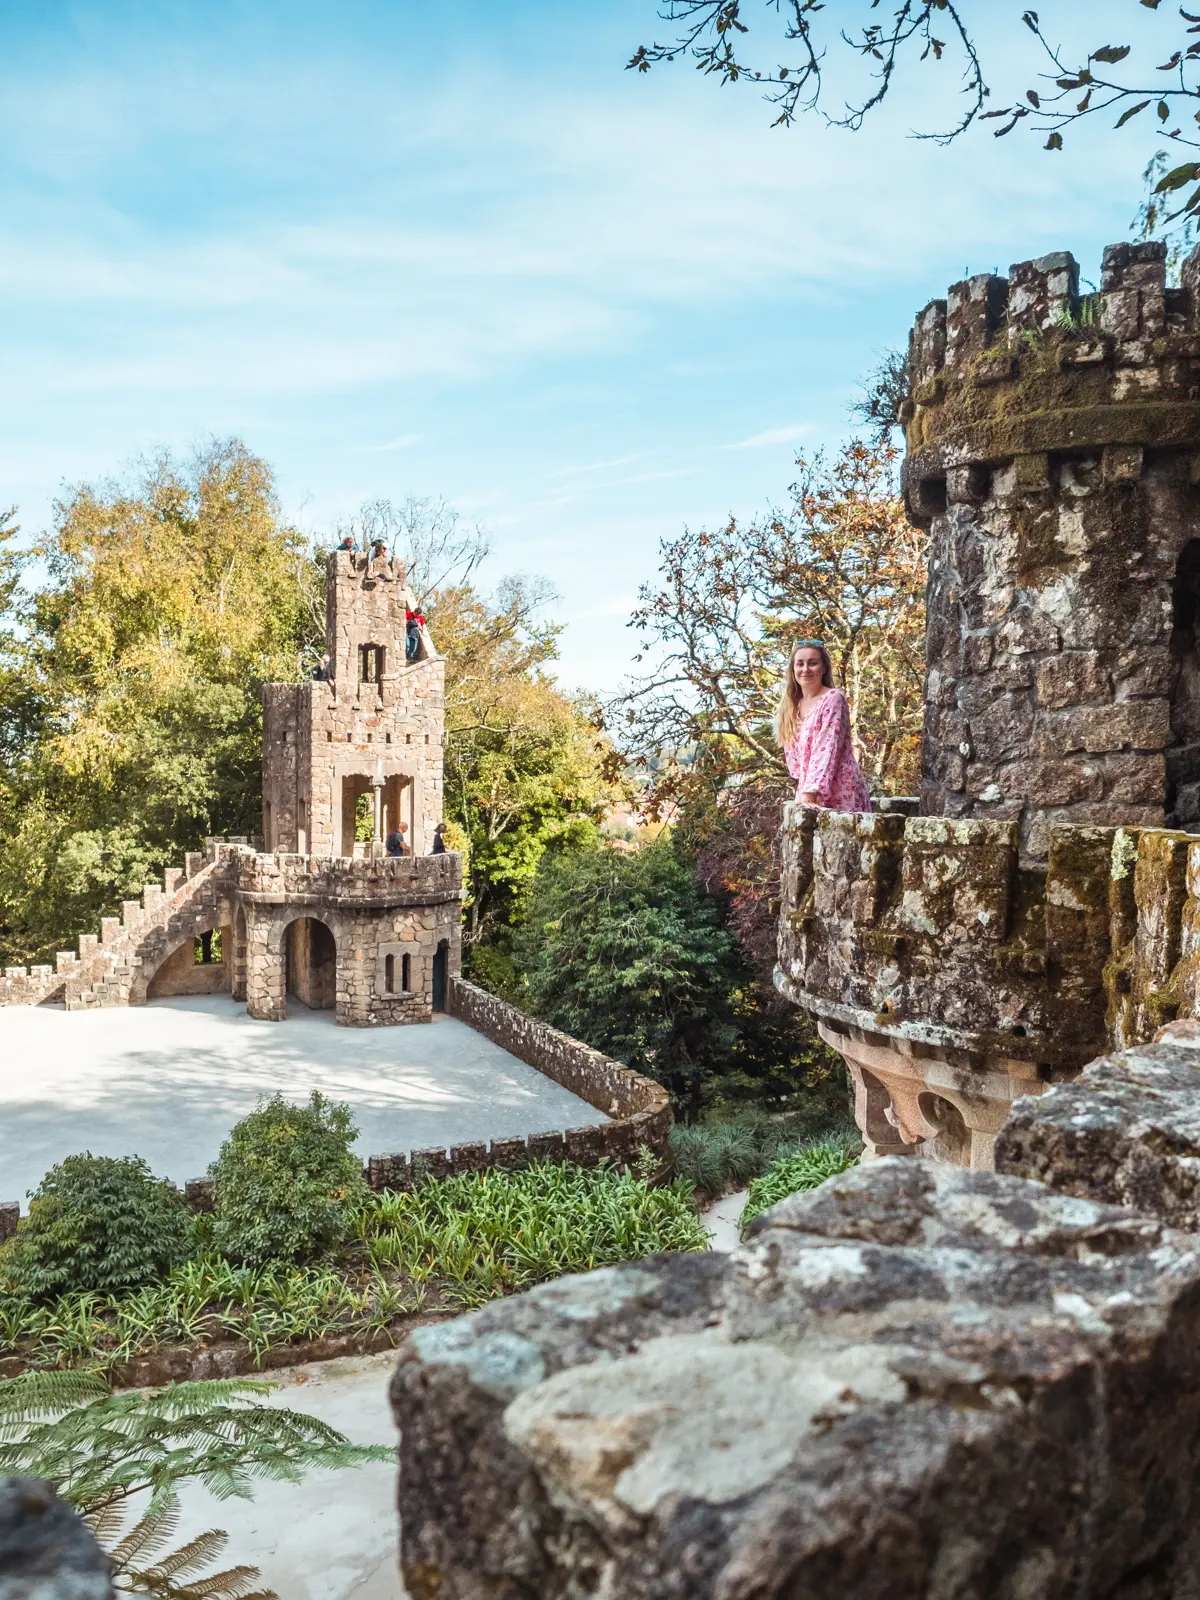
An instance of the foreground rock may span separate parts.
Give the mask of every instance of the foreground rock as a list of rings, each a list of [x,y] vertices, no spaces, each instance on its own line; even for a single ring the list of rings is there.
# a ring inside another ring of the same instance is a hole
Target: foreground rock
[[[33,1478],[0,1478],[0,1600],[112,1600],[111,1565],[77,1511],[56,1497],[49,1485]]]
[[[1200,1592],[1200,1241],[1146,1218],[1052,1192],[1035,1183],[896,1158],[848,1174],[760,1218],[752,1244],[730,1257],[668,1256],[563,1281],[412,1336],[392,1383],[393,1406],[404,1437],[400,1486],[404,1576],[414,1600],[585,1600],[786,1600],[868,1597],[1182,1596]]]
[[[1123,1205],[1183,1229],[1200,1230],[1200,1025],[1190,1020],[1164,1027],[1156,1043],[1128,1049],[1090,1063],[1076,1081],[1055,1085],[1039,1098],[1017,1101],[996,1143],[996,1164],[999,1171],[1041,1181],[1061,1192],[1093,1200]]]

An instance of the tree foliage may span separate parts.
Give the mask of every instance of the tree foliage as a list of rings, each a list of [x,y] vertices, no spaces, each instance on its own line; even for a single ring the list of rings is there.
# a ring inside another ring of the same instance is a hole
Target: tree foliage
[[[79,1289],[105,1292],[144,1285],[166,1274],[190,1247],[189,1215],[182,1195],[154,1175],[140,1157],[106,1158],[85,1153],[69,1157],[49,1170],[31,1197],[29,1211],[8,1251],[7,1268],[24,1291],[40,1298]]]
[[[228,1535],[217,1529],[164,1553],[179,1523],[178,1485],[192,1479],[221,1499],[252,1497],[254,1479],[294,1483],[314,1469],[356,1466],[393,1457],[387,1448],[357,1446],[319,1419],[261,1402],[271,1385],[244,1379],[178,1383],[159,1390],[111,1393],[103,1379],[92,1373],[31,1372],[0,1381],[0,1474],[26,1474],[47,1480],[58,1494],[81,1511],[112,1561],[118,1591],[162,1596],[167,1600],[278,1600],[271,1591],[255,1587],[259,1570],[244,1565],[213,1574],[204,1570],[224,1549]],[[149,1493],[149,1502],[140,1513],[133,1509],[134,1497]]]
[[[733,520],[716,532],[689,529],[661,543],[658,582],[643,586],[631,624],[642,636],[647,670],[612,707],[625,739],[636,752],[690,751],[696,759],[665,770],[659,788],[672,799],[701,785],[711,794],[754,780],[783,793],[789,780],[770,723],[791,644],[800,637],[823,638],[849,702],[855,747],[874,788],[903,793],[916,779],[922,709],[924,629],[925,536],[907,522],[896,489],[897,451],[889,444],[852,441],[832,459],[800,460],[789,506],[745,526]]]
[[[1200,148],[1200,17],[1179,7],[1179,22],[1155,27],[1145,13],[1157,11],[1162,0],[1141,0],[1142,17],[1132,7],[1121,40],[1095,39],[1092,19],[1083,24],[1093,43],[1068,47],[1053,43],[1037,11],[1025,9],[1019,20],[1040,45],[1044,69],[1017,99],[993,109],[987,70],[976,43],[974,21],[984,15],[983,0],[895,0],[885,9],[875,0],[764,0],[765,19],[751,0],[665,0],[658,16],[681,27],[673,41],[639,46],[627,66],[642,73],[661,62],[692,58],[698,70],[725,83],[750,82],[777,108],[775,123],[789,125],[804,113],[817,112],[831,125],[855,131],[888,96],[899,73],[915,62],[946,63],[957,72],[961,111],[948,128],[918,135],[949,143],[977,122],[998,119],[997,137],[1021,125],[1046,135],[1045,149],[1062,149],[1066,129],[1098,118],[1130,131],[1147,143],[1165,138],[1187,147]],[[824,78],[830,49],[862,65],[863,81],[836,113],[824,111]],[[1185,162],[1164,176],[1158,190],[1170,193],[1200,179],[1200,163]],[[1184,203],[1188,213],[1200,209],[1200,184]],[[1158,61],[1166,34],[1167,59]]]
[[[5,606],[0,642],[0,955],[6,962],[46,958],[76,931],[86,930],[209,834],[257,832],[261,781],[261,684],[303,675],[324,622],[319,580],[307,544],[280,516],[269,469],[237,440],[214,443],[184,466],[166,455],[143,465],[135,482],[78,487],[57,504],[54,527],[24,555],[0,554],[0,602]],[[36,588],[17,587],[21,577],[43,579]]]
[[[294,1105],[277,1093],[234,1126],[209,1170],[214,1180],[215,1244],[229,1260],[257,1267],[273,1261],[299,1262],[330,1250],[345,1238],[351,1209],[365,1192],[361,1163],[350,1148],[357,1133],[347,1104],[330,1102],[315,1090],[306,1106]]]
[[[608,846],[569,853],[544,866],[514,946],[514,958],[524,977],[526,1001],[548,1021],[665,1084],[694,1120],[706,1079],[726,1061],[737,1037],[732,996],[741,975],[734,942],[722,927],[718,908],[698,888],[689,862],[666,839],[631,852]]]

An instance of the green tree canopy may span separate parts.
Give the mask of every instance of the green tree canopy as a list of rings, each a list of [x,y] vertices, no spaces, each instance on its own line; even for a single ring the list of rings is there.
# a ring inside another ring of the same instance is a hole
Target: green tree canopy
[[[0,953],[8,962],[49,957],[54,949],[174,864],[206,834],[257,832],[260,809],[262,682],[300,677],[323,624],[319,576],[306,541],[281,518],[269,468],[238,441],[215,442],[184,465],[166,455],[143,465],[134,482],[80,486],[56,505],[54,528],[23,556],[7,554],[0,581],[5,626],[0,630]],[[23,568],[26,587],[13,581]]]
[[[527,1002],[548,1021],[666,1085],[693,1120],[699,1109],[706,1079],[727,1064],[738,1037],[733,1006],[743,971],[734,941],[722,926],[718,905],[698,888],[690,862],[666,839],[631,852],[608,846],[566,853],[545,862],[514,944],[514,958],[523,975]]]

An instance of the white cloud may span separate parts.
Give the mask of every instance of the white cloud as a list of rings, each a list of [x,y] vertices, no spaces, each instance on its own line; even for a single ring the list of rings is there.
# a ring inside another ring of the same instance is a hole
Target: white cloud
[[[811,424],[799,423],[772,428],[739,441],[721,446],[722,450],[741,450],[795,442],[809,435],[812,431]]]
[[[366,447],[374,452],[386,452],[406,450],[414,447],[423,441],[424,435],[417,433],[403,435],[388,442]]]

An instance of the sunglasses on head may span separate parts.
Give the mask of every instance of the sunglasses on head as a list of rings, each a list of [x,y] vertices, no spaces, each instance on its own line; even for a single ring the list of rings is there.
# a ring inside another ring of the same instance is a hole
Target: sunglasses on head
[[[805,648],[810,648],[825,649],[823,641],[819,639],[807,639],[798,641],[793,650],[793,654],[800,649]]]

